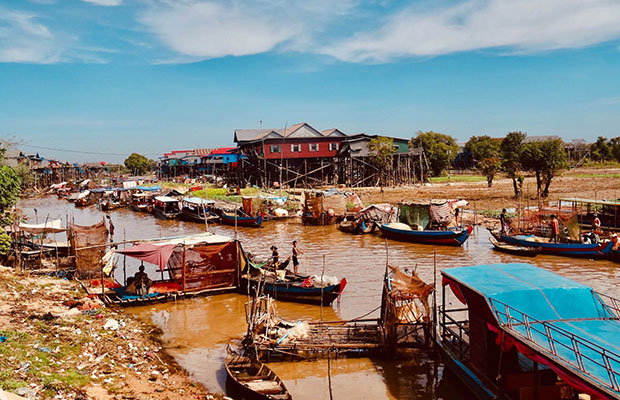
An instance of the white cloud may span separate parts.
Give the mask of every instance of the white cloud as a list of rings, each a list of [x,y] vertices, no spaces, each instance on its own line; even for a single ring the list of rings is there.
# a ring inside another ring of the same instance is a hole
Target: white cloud
[[[487,49],[505,49],[513,53],[528,53],[551,50],[577,48],[620,38],[620,2],[615,0],[466,0],[447,6],[422,9],[419,3],[387,18],[381,27],[373,31],[360,32],[342,40],[321,47],[317,51],[346,61],[359,62],[367,61],[386,62],[394,58],[417,56],[433,56],[457,52]]]
[[[196,60],[228,56],[240,56],[268,52],[279,46],[287,46],[287,49],[306,49],[312,41],[313,36],[331,21],[346,12],[356,4],[354,0],[341,1],[334,5],[328,0],[303,1],[265,0],[230,1],[220,0],[206,1],[184,0],[169,1],[162,0],[152,2],[150,7],[139,19],[169,47],[184,56],[176,59]]]
[[[60,61],[64,48],[50,31],[47,27],[37,22],[35,15],[15,11],[11,11],[0,7],[0,62],[46,63],[52,63]]]
[[[118,6],[122,4],[122,0],[83,0],[81,1],[85,2],[101,6]]]

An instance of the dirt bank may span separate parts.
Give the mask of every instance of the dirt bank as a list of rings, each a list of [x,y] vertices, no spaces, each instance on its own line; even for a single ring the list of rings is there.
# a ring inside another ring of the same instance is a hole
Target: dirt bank
[[[215,398],[202,386],[192,381],[184,371],[162,349],[158,340],[159,331],[120,310],[105,308],[96,300],[88,299],[77,282],[54,278],[14,273],[12,268],[0,267],[0,387],[4,390],[22,395],[27,398],[84,399],[196,399]]]
[[[474,204],[478,210],[494,210],[506,207],[514,207],[519,203],[514,198],[512,179],[501,177],[493,181],[493,188],[488,188],[486,181],[481,180],[473,182],[459,181],[465,177],[453,175],[451,181],[410,187],[385,187],[382,193],[379,188],[352,189],[360,195],[363,202],[389,202],[410,201],[434,199],[445,199],[460,198],[468,200],[473,208]],[[620,169],[575,169],[553,179],[551,183],[549,201],[555,201],[562,197],[573,197],[605,199],[612,199],[620,197]],[[527,202],[528,196],[531,205],[537,204],[536,185],[534,176],[527,176],[523,185],[524,194],[523,201]]]

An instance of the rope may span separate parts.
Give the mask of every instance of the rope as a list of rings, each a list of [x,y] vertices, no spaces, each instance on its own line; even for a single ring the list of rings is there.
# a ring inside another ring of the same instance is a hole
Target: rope
[[[327,365],[328,363],[328,386],[329,390],[330,400],[333,400],[332,386],[331,373],[331,367],[330,356],[331,350],[332,349],[328,350]]]

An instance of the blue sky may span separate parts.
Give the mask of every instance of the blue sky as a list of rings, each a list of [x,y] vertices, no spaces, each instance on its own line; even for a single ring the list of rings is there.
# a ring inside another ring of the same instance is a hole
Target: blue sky
[[[533,135],[557,134],[566,139],[620,136],[620,2],[616,0],[425,0],[421,1],[293,0],[5,0],[0,3],[0,136],[13,136],[27,145],[106,154],[85,154],[23,147],[27,151],[71,161],[121,161],[134,150],[155,157],[173,149],[231,145],[234,129],[260,127],[278,128],[304,121],[321,130],[336,127],[347,133],[367,132],[409,138],[419,130],[435,130],[465,141],[472,135],[504,136],[510,130],[521,130]]]

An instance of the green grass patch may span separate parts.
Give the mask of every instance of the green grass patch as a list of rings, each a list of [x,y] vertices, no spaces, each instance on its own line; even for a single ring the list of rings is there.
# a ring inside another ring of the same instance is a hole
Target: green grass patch
[[[478,175],[453,175],[449,177],[448,176],[434,177],[429,179],[433,183],[461,182],[481,182],[486,181],[486,177]]]
[[[620,178],[620,173],[589,173],[585,174],[581,174],[567,175],[571,177],[582,178]]]

